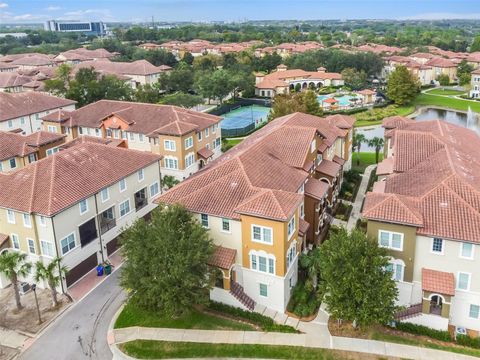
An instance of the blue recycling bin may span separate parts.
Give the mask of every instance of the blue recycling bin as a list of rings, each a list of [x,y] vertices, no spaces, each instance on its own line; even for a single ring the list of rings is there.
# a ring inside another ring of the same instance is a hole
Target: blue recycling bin
[[[97,276],[103,276],[104,271],[104,267],[102,265],[98,265],[96,269],[97,271]]]

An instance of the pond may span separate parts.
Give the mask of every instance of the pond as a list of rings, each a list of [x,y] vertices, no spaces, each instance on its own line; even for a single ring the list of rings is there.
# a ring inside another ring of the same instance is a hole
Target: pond
[[[480,134],[480,115],[471,111],[467,113],[450,110],[447,110],[435,108],[424,108],[415,118],[415,120],[420,121],[433,120],[438,119],[474,130]],[[384,138],[384,129],[380,126],[375,126],[373,127],[366,127],[356,128],[356,132],[364,134],[365,138],[368,140],[377,137]],[[366,144],[361,144],[361,152],[373,152],[376,150],[370,147]]]

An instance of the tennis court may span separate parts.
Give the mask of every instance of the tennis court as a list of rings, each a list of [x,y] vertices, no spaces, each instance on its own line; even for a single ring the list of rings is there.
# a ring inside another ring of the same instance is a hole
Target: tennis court
[[[235,109],[227,113],[222,115],[223,119],[221,123],[222,137],[237,136],[243,135],[251,131],[266,121],[271,108],[254,105],[250,106],[246,106]]]

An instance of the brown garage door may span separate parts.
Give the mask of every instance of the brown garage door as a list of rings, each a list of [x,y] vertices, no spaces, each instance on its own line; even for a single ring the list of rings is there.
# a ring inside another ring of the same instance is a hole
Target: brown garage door
[[[107,246],[107,254],[108,256],[115,252],[121,245],[120,242],[120,237],[116,237],[107,243],[106,248]]]
[[[86,259],[76,266],[69,270],[66,276],[66,280],[67,288],[73,284],[83,276],[97,266],[97,255],[98,254],[94,253]]]

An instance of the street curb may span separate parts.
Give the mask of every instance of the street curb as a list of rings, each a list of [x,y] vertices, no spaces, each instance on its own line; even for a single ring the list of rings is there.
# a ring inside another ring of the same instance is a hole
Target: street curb
[[[121,312],[122,312],[125,306],[125,303],[120,306],[120,307],[114,315],[111,320],[108,327],[107,336],[107,343],[113,356],[113,360],[128,359],[135,359],[125,354],[120,350],[115,342],[114,333],[114,325]],[[113,342],[110,341],[113,340]]]

